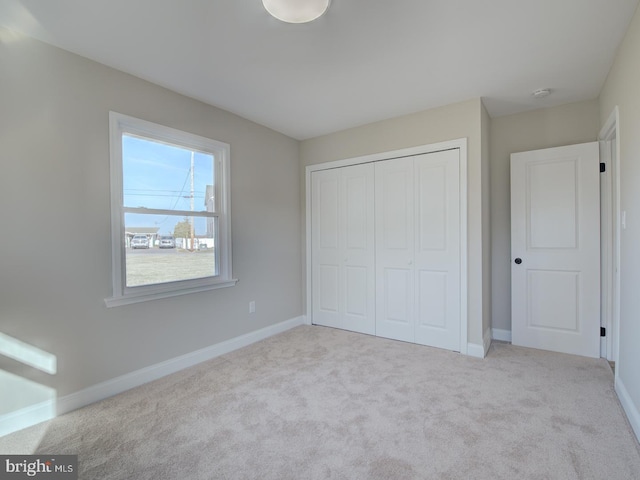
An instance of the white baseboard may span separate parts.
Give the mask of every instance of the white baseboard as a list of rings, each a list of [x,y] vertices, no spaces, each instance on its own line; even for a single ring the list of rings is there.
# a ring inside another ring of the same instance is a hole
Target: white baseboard
[[[126,374],[58,399],[57,414],[63,414],[117,394],[184,369],[244,347],[295,327],[304,324],[304,318],[300,316],[214,345]]]
[[[467,355],[478,358],[485,358],[486,354],[487,354],[491,344],[491,330],[487,329],[484,333],[483,338],[483,343],[482,345],[471,343],[467,343]]]
[[[512,335],[511,330],[507,330],[499,329],[494,328],[493,330],[492,328],[492,338],[495,340],[507,342],[511,342],[512,340]]]
[[[468,343],[467,346],[467,355],[473,357],[480,358],[484,358],[484,349],[482,345],[472,343]]]
[[[640,411],[637,405],[635,405],[621,379],[616,375],[615,382],[615,390],[618,395],[620,401],[635,434],[639,442],[640,440]]]
[[[6,414],[0,415],[0,437],[4,436],[27,427],[52,419],[56,416],[56,399],[51,399],[32,405],[20,409]]]
[[[484,356],[486,356],[488,352],[491,345],[492,338],[491,333],[491,329],[487,328],[484,333],[483,338]]]
[[[305,324],[305,318],[300,316],[202,349],[117,377],[65,396],[22,409],[0,417],[0,436],[7,434],[50,419],[88,405],[165,376],[252,344],[300,325]]]

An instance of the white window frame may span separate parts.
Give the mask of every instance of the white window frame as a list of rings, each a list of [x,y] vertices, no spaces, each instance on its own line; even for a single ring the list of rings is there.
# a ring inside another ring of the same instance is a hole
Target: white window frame
[[[232,275],[232,253],[230,207],[230,148],[228,144],[111,111],[109,115],[110,137],[110,168],[112,271],[112,297],[105,299],[105,304],[110,307],[233,286],[238,282]],[[129,134],[198,151],[211,153],[214,157],[216,200],[217,235],[216,240],[216,260],[218,264],[218,274],[210,277],[131,287],[126,287],[125,274],[125,228],[124,221],[125,213],[153,213],[176,214],[171,210],[140,209],[124,206],[123,185],[123,161],[122,140],[123,134]]]

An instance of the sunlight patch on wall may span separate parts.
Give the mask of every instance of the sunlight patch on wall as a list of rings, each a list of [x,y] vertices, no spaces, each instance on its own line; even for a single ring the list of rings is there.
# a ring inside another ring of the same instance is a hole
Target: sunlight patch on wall
[[[55,389],[7,371],[0,369],[0,436],[52,419],[56,416],[56,401],[57,393]],[[57,356],[5,334],[0,333],[0,356],[8,357],[23,364],[54,376],[57,371]]]
[[[0,333],[0,354],[13,359],[42,371],[54,375],[57,371],[57,365],[56,356],[52,354],[2,333]]]

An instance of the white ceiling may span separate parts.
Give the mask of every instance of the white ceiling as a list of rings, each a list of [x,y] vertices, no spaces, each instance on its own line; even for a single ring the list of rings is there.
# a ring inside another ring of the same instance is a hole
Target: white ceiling
[[[360,125],[481,96],[492,117],[593,98],[599,94],[619,44],[639,2],[633,0],[333,0],[328,13],[312,24],[298,25],[284,24],[268,16],[260,0],[0,0],[0,24],[31,36],[240,115],[300,140]],[[530,92],[545,87],[553,89],[552,96],[535,101]]]

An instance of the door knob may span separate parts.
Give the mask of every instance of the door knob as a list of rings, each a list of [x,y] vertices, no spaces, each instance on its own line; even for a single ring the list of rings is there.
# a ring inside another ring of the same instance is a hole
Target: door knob
[[[516,258],[515,261],[516,264],[520,265],[522,263],[522,259],[520,258]]]

